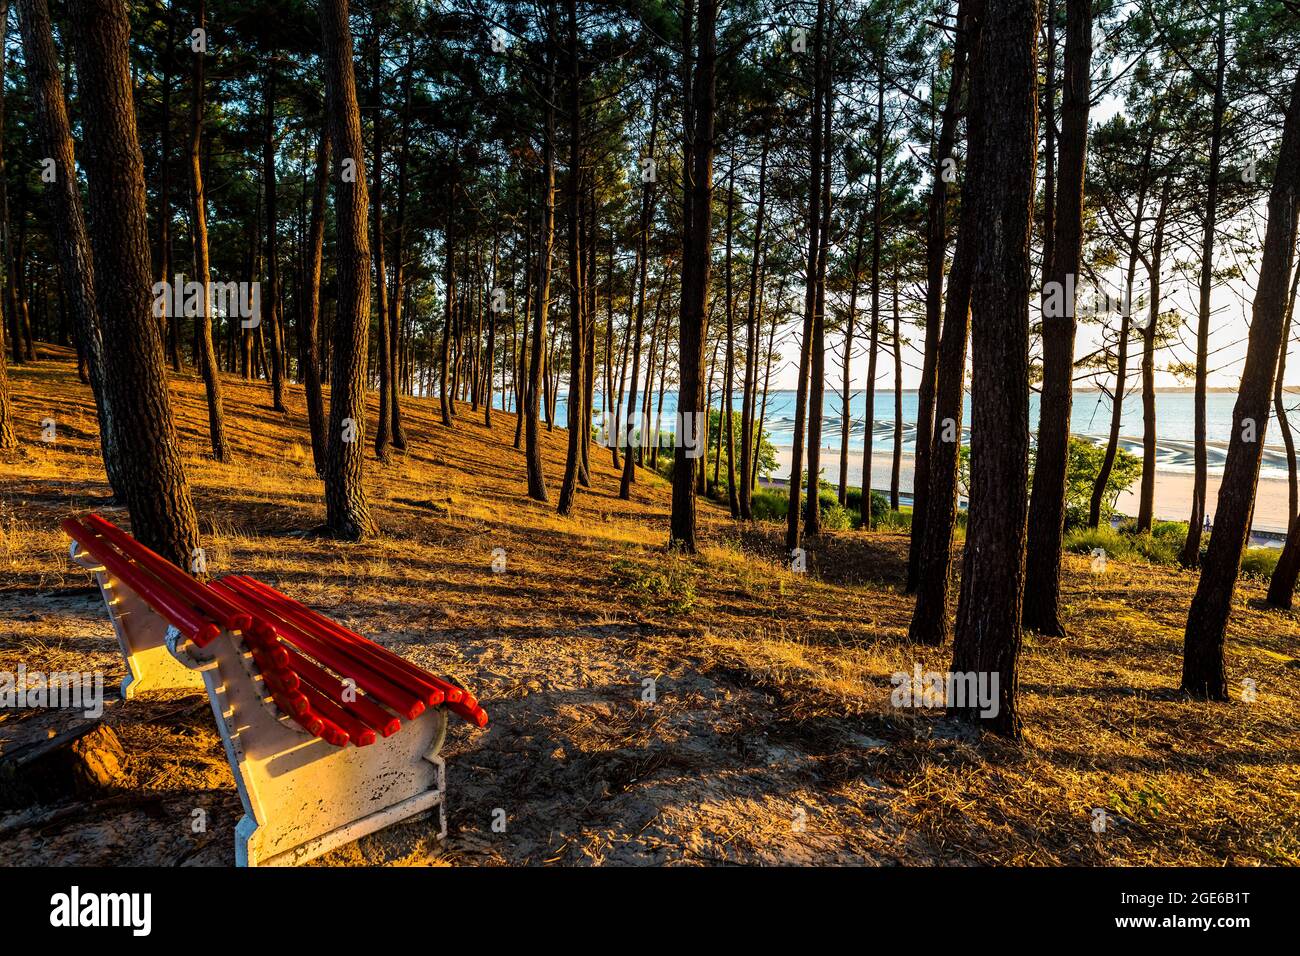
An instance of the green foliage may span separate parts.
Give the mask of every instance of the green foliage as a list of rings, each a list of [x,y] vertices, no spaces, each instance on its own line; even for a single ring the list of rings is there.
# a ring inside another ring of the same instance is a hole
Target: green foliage
[[[841,507],[834,492],[822,488],[818,496],[818,505],[822,527],[826,530],[849,530],[859,524],[858,514],[850,508]],[[783,521],[787,519],[789,504],[788,493],[766,487],[755,492],[752,499],[752,512],[755,520],[768,521]]]
[[[688,563],[674,558],[669,558],[667,567],[647,567],[627,559],[619,559],[610,566],[615,581],[646,610],[661,612],[669,616],[684,614],[694,606],[697,596],[694,580]]]
[[[722,422],[720,409],[710,409],[708,475],[709,492],[724,501],[726,494],[727,449],[724,442],[722,463],[719,473],[721,487],[714,487],[712,480],[714,455]],[[660,451],[656,469],[666,479],[671,481],[675,447],[675,435],[666,429],[659,432]],[[776,449],[769,440],[769,433],[764,429],[757,442],[758,472],[761,477],[768,477],[777,467]],[[736,443],[736,465],[738,482],[741,458],[741,416],[739,411],[733,411],[733,437]],[[638,433],[633,431],[633,441]]]
[[[1267,580],[1271,577],[1281,555],[1281,549],[1273,548],[1249,548],[1244,553],[1241,565],[1241,574],[1246,577]]]
[[[1181,544],[1176,537],[1167,535],[1162,537],[1149,533],[1137,534],[1117,529],[1108,524],[1103,524],[1094,529],[1083,527],[1066,532],[1063,548],[1066,552],[1088,554],[1099,548],[1104,550],[1108,557],[1164,565],[1173,565],[1177,563]]]
[[[777,467],[776,449],[770,442],[768,433],[765,429],[757,441],[758,472],[761,477],[768,477]],[[718,447],[719,433],[724,423],[720,409],[709,409],[709,452],[711,457]],[[735,445],[736,468],[738,473],[742,454],[742,417],[740,411],[734,409],[731,414],[733,438]],[[722,459],[720,476],[726,473],[730,449],[726,445],[724,431],[722,446]],[[712,463],[708,474],[712,477]]]
[[[836,531],[861,527],[861,490],[856,488],[846,489],[846,503],[842,507],[838,502],[837,492],[824,482],[818,496],[822,529]],[[785,521],[788,510],[788,494],[778,489],[764,488],[756,491],[752,499],[753,517],[761,521]],[[886,495],[873,490],[871,502],[872,519],[876,528],[902,530],[910,530],[912,517],[910,509],[892,512]]]
[[[871,493],[871,517],[873,526],[878,526],[890,511],[888,498],[881,492],[874,490]],[[845,508],[859,517],[860,522],[862,492],[860,488],[847,488]]]
[[[1104,549],[1108,557],[1171,566],[1177,565],[1187,534],[1186,522],[1161,521],[1154,524],[1150,532],[1137,533],[1132,522],[1127,522],[1118,528],[1102,525],[1095,529],[1080,528],[1067,533],[1064,542],[1064,551],[1086,555],[1098,548]],[[1267,580],[1272,574],[1280,557],[1280,548],[1249,548],[1244,553],[1241,564],[1242,577]],[[1209,534],[1202,537],[1202,549],[1208,544]]]
[[[1082,438],[1071,436],[1069,440],[1065,496],[1066,512],[1065,526],[1067,530],[1083,527],[1087,522],[1093,488],[1102,468],[1106,449]],[[1102,497],[1099,519],[1101,523],[1108,524],[1115,515],[1115,503],[1120,495],[1141,478],[1142,468],[1141,459],[1122,448],[1117,448],[1115,458]],[[965,445],[960,450],[958,482],[961,494],[968,497],[970,476],[970,447]],[[1034,464],[1031,456],[1031,473]]]
[[[1084,439],[1072,436],[1069,441],[1066,483],[1066,528],[1074,528],[1086,524],[1094,485],[1101,471],[1105,456],[1105,448]],[[1142,471],[1141,459],[1122,448],[1117,448],[1115,458],[1102,497],[1100,512],[1100,521],[1107,524],[1114,515],[1114,507],[1119,495],[1140,479]]]
[[[1140,786],[1114,792],[1109,795],[1108,804],[1113,811],[1129,819],[1139,823],[1152,821],[1157,818],[1168,804],[1168,800],[1154,783],[1147,781]]]
[[[755,491],[751,499],[751,508],[754,519],[761,521],[780,521],[785,520],[788,509],[788,495],[782,492],[766,488],[761,488]]]

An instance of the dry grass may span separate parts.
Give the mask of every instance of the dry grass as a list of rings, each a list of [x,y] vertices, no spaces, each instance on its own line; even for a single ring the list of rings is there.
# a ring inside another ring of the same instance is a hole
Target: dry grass
[[[226,380],[227,420],[238,459],[224,466],[208,459],[202,384],[182,374],[171,390],[212,569],[251,571],[412,659],[476,688],[494,719],[488,732],[455,731],[449,746],[450,839],[439,848],[421,822],[396,827],[329,856],[326,863],[734,863],[1293,864],[1300,862],[1299,624],[1296,616],[1263,609],[1259,584],[1242,586],[1229,633],[1229,674],[1256,682],[1256,702],[1209,706],[1176,695],[1182,625],[1196,578],[1183,572],[1112,562],[1108,574],[1093,576],[1084,559],[1067,558],[1068,640],[1028,637],[1020,672],[1028,737],[1022,746],[977,737],[933,712],[896,710],[889,702],[892,672],[947,668],[947,649],[915,649],[904,643],[911,603],[901,590],[906,539],[896,533],[831,533],[811,546],[809,575],[784,568],[777,528],[739,528],[710,503],[702,506],[704,549],[694,560],[665,552],[669,488],[657,477],[641,475],[631,502],[620,502],[609,452],[593,447],[594,480],[568,520],[525,497],[522,457],[512,447],[514,416],[497,413],[491,430],[464,405],[454,432],[438,425],[436,403],[407,399],[404,410],[410,449],[387,464],[368,462],[368,486],[382,535],[362,544],[340,544],[312,535],[324,513],[312,468],[301,389],[290,388],[288,415],[271,413],[265,384]],[[39,364],[10,370],[21,448],[0,463],[0,669],[123,669],[88,575],[69,565],[59,519],[88,508],[126,524],[103,482],[91,402],[65,351],[50,348]],[[239,805],[203,702],[192,697],[121,704],[108,714],[129,752],[128,790],[143,803],[88,802],[81,813],[42,824],[42,807],[0,817],[5,858],[34,862],[226,862]],[[554,498],[562,469],[564,432],[545,435],[545,462]],[[0,746],[34,717],[0,712]],[[44,417],[55,418],[59,440],[51,447],[36,440]],[[1107,833],[1093,834],[1088,815],[1097,806],[1111,812]],[[194,807],[210,814],[207,833],[189,832]],[[496,548],[506,549],[506,572],[490,570]],[[491,827],[498,807],[509,820],[504,834]],[[655,705],[642,699],[652,679]]]

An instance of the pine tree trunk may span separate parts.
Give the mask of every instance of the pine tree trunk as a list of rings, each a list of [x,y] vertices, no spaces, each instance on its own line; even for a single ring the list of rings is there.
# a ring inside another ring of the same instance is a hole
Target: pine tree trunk
[[[890,490],[890,506],[893,511],[900,511],[900,487],[903,440],[902,413],[902,363],[900,333],[899,290],[899,277],[896,270],[893,278],[892,349],[894,361],[894,434]]]
[[[225,432],[222,386],[212,338],[210,275],[206,211],[206,192],[202,166],[202,142],[204,123],[204,49],[193,52],[192,77],[191,134],[189,154],[192,192],[191,227],[196,278],[203,290],[203,314],[199,316],[196,325],[198,348],[197,362],[204,380],[208,412],[210,441],[214,458],[221,462],[231,461],[232,454]],[[196,13],[196,28],[205,29],[205,1],[199,0]]]
[[[780,315],[779,305],[783,300],[786,283],[784,277],[778,287],[776,299],[778,308],[773,310],[773,316],[770,325],[764,365],[764,377],[761,400],[756,425],[754,468],[752,479],[756,486],[759,478],[759,467],[761,455],[762,440],[774,353],[775,334]],[[766,263],[760,275],[759,289],[764,288],[766,269]],[[763,301],[760,297],[759,312],[759,321],[761,325]]]
[[[1166,219],[1173,178],[1167,177],[1164,184],[1155,229],[1149,271],[1150,298],[1147,323],[1142,331],[1143,351],[1141,368],[1143,413],[1143,465],[1136,530],[1140,532],[1149,532],[1153,524],[1154,498],[1157,465],[1156,430],[1157,413],[1155,387],[1155,341],[1160,312],[1161,296],[1161,273]]]
[[[927,212],[926,235],[926,312],[922,372],[918,388],[918,408],[915,435],[913,486],[913,518],[910,537],[906,591],[916,591],[921,548],[924,532],[936,395],[936,381],[944,296],[944,273],[948,242],[947,220],[949,164],[953,157],[970,46],[970,24],[976,22],[967,11],[968,0],[960,0],[957,11],[959,28],[953,51],[952,73],[935,150]]]
[[[496,331],[499,311],[496,307],[496,292],[499,236],[494,231],[493,240],[491,270],[492,268],[490,302],[488,314],[488,332],[485,363],[486,367],[485,383],[486,399],[484,403],[484,423],[486,428],[490,430],[492,426],[492,412],[494,389]]]
[[[1282,344],[1280,351],[1273,400],[1274,413],[1281,431],[1288,464],[1288,514],[1293,517],[1300,512],[1300,486],[1298,482],[1295,442],[1285,405],[1285,393],[1284,382],[1297,289],[1300,285],[1300,269],[1294,269],[1285,317]]]
[[[1030,237],[1033,221],[1037,136],[1036,43],[1039,23],[1036,0],[988,0],[972,75],[972,94],[979,108],[970,118],[971,159],[966,174],[975,180],[974,213],[984,228],[974,248],[972,295],[972,434],[977,445],[972,449],[970,509],[951,671],[998,676],[997,713],[982,717],[978,702],[950,703],[950,714],[1010,737],[1019,737],[1018,678],[1028,499],[1028,451]]]
[[[547,333],[554,238],[555,188],[556,88],[556,25],[555,0],[546,0],[547,18],[547,74],[544,112],[541,237],[539,256],[535,322],[529,376],[529,398],[525,428],[525,454],[529,497],[544,503],[548,501],[540,447],[538,400],[542,398],[543,376],[549,393],[549,362],[544,364],[543,357],[547,355]]]
[[[276,78],[273,60],[267,67],[264,93],[266,116],[263,144],[263,183],[265,191],[267,288],[264,300],[269,300],[269,306],[263,310],[267,320],[266,331],[269,341],[272,400],[272,409],[278,412],[285,412],[284,397],[284,368],[285,362],[282,345],[280,302],[280,282],[277,247],[278,227],[277,179],[275,165],[275,100]]]
[[[618,424],[615,448],[622,443],[625,435],[630,436],[634,427],[638,428],[640,459],[643,463],[646,430],[648,423],[646,415],[639,422],[636,417],[638,384],[641,374],[640,365],[649,264],[648,244],[654,208],[657,171],[655,176],[642,184],[642,198],[637,241],[636,264],[636,298],[633,330],[631,334],[632,362],[626,409],[627,420]],[[629,500],[631,486],[635,480],[635,457],[629,444],[625,451],[619,494],[620,499]],[[648,144],[648,158],[655,163],[658,128],[658,111],[660,87],[657,81],[651,103],[651,123]],[[648,355],[647,394],[650,390],[650,377],[653,373],[654,336],[653,334]]]
[[[800,343],[791,468],[787,512],[786,549],[792,552],[800,546],[801,497],[804,459],[804,427],[808,409],[808,382],[813,346],[816,306],[816,279],[820,248],[821,165],[823,154],[821,139],[823,127],[821,85],[823,74],[825,10],[825,0],[818,0],[814,43],[815,47],[809,149],[808,251],[806,260],[804,317]]]
[[[733,414],[733,387],[735,364],[733,254],[735,196],[734,185],[735,161],[733,156],[728,179],[728,194],[725,239],[725,270],[726,350],[721,410],[720,439],[725,440],[727,467],[727,482],[729,506],[733,519],[740,516],[736,474]]]
[[[571,515],[580,466],[582,435],[589,430],[590,415],[585,415],[585,346],[584,259],[581,245],[580,200],[582,187],[581,164],[582,149],[581,86],[578,58],[578,33],[576,0],[568,0],[569,38],[568,42],[570,137],[569,169],[566,184],[568,215],[568,244],[570,303],[570,372],[567,402],[568,434],[566,465],[558,502],[558,514]]]
[[[1241,560],[1247,541],[1269,415],[1269,405],[1283,337],[1287,296],[1300,203],[1300,73],[1296,73],[1268,205],[1268,219],[1240,388],[1233,414],[1233,427],[1215,512],[1215,523],[1189,614],[1184,641],[1182,689],[1198,698],[1228,700],[1224,655],[1226,629]]]
[[[409,39],[407,61],[403,82],[403,108],[402,137],[398,162],[398,192],[394,247],[393,279],[389,296],[389,310],[390,338],[396,355],[400,353],[402,338],[399,332],[403,324],[403,309],[405,286],[406,207],[408,188],[408,162],[411,138],[412,88],[412,52]],[[396,449],[406,450],[407,442],[401,418],[401,377],[394,379],[389,404],[391,442]]]
[[[130,28],[127,3],[74,0],[69,5],[69,24],[76,58],[85,146],[84,165],[88,183],[89,219],[95,224],[93,256],[97,264],[95,292],[105,345],[103,376],[104,406],[111,447],[118,460],[113,473],[131,517],[132,532],[139,541],[187,570],[199,544],[197,520],[179,447],[166,380],[163,340],[152,314],[152,285],[143,161],[137,134],[129,62]]]
[[[739,508],[742,519],[752,520],[752,502],[755,440],[754,419],[758,356],[758,340],[759,334],[757,305],[761,295],[759,279],[763,248],[766,207],[766,182],[770,135],[770,130],[764,129],[760,154],[757,206],[756,210],[746,317],[746,349],[745,374],[742,395],[742,425],[741,484],[739,494]]]
[[[383,141],[381,95],[380,26],[376,15],[370,42],[370,107],[372,127],[372,156],[369,168],[371,193],[370,206],[373,219],[370,238],[373,256],[375,293],[378,318],[378,355],[379,401],[374,448],[376,459],[386,461],[390,458],[392,406],[394,385],[393,366],[394,349],[389,321],[387,277],[384,253],[383,202]]]
[[[1226,109],[1224,82],[1226,66],[1226,29],[1224,0],[1219,0],[1218,13],[1216,71],[1206,204],[1203,222],[1199,291],[1195,382],[1194,449],[1194,475],[1193,498],[1187,537],[1180,555],[1180,563],[1189,568],[1198,566],[1208,484],[1206,403],[1213,261],[1219,183],[1223,117]]]
[[[325,487],[327,532],[344,540],[359,540],[377,532],[364,485],[365,398],[368,346],[370,261],[366,173],[355,78],[348,0],[324,0],[319,4],[323,37],[323,58],[332,141],[338,153],[341,171],[335,186],[335,207],[337,226],[337,303],[333,333],[331,387]]]
[[[880,325],[880,281],[883,178],[884,130],[884,44],[882,40],[882,53],[877,65],[877,105],[873,200],[871,276],[871,320],[865,402],[863,468],[860,505],[863,530],[871,530],[871,509],[875,419],[875,391],[877,371]]]
[[[9,257],[7,188],[4,137],[5,101],[4,83],[6,74],[7,58],[5,44],[0,43],[0,280],[4,285],[4,294],[0,301],[0,450],[8,450],[17,447],[17,438],[13,428],[11,402],[7,368],[7,356],[5,338],[6,315],[12,315],[10,304],[12,298],[9,280],[10,273],[8,267]],[[7,23],[8,0],[0,0],[0,22]]]
[[[707,334],[710,275],[715,104],[716,100],[716,38],[717,0],[699,0],[694,70],[686,63],[687,75],[694,74],[686,89],[690,98],[684,158],[684,223],[681,297],[678,334],[679,350],[678,424],[674,453],[672,506],[670,520],[670,545],[691,554],[696,550],[696,476],[703,473],[702,463],[688,451],[687,431],[696,449],[704,449],[708,438],[708,409],[705,398],[704,357]],[[689,4],[688,0],[684,26],[689,38]]]
[[[19,20],[25,57],[25,72],[33,104],[43,152],[54,161],[55,187],[50,190],[53,236],[57,250],[62,284],[73,319],[79,354],[84,357],[98,412],[101,451],[111,486],[119,497],[124,494],[123,477],[116,474],[119,458],[112,445],[114,429],[104,387],[104,353],[103,336],[94,296],[94,273],[83,213],[72,140],[47,0],[18,0]]]
[[[1024,626],[1050,636],[1065,637],[1060,610],[1061,553],[1064,529],[1066,481],[1073,386],[1073,357],[1077,325],[1074,294],[1083,246],[1083,206],[1086,165],[1092,43],[1092,0],[1068,0],[1062,100],[1059,175],[1052,204],[1053,233],[1043,292],[1043,374],[1037,447],[1028,522]],[[1045,117],[1051,137],[1052,116]],[[1049,147],[1048,170],[1053,163]]]
[[[841,424],[840,463],[838,489],[838,501],[842,508],[847,503],[849,446],[852,422],[851,407],[851,364],[860,278],[862,250],[866,220],[865,214],[861,214],[854,244],[853,263],[849,279],[849,291],[847,307],[841,402],[843,411]]]
[[[1271,576],[1267,599],[1270,605],[1286,609],[1291,609],[1297,578],[1300,574],[1300,506],[1296,504],[1297,479],[1294,443],[1283,401],[1283,377],[1300,279],[1300,268],[1296,268],[1293,275],[1280,352],[1275,395],[1275,409],[1287,448],[1291,514],[1287,537],[1278,562]]]
[[[324,116],[316,153],[315,178],[312,202],[304,283],[305,287],[304,327],[299,332],[303,342],[305,394],[315,469],[318,476],[324,478],[326,471],[326,424],[322,391],[320,341],[321,282],[325,223],[325,206],[331,160],[331,144],[328,118]]]
[[[160,57],[163,65],[161,110],[162,114],[159,173],[159,277],[162,282],[170,282],[172,261],[172,206],[170,194],[171,115],[172,72],[177,12],[174,3],[169,0],[166,46]],[[181,315],[172,314],[171,297],[167,296],[165,308],[168,310],[162,318],[167,344],[167,351],[174,372],[181,372],[182,364],[179,344]]]
[[[910,641],[940,647],[951,635],[947,609],[951,590],[954,533],[958,503],[958,483],[964,411],[964,385],[971,302],[973,261],[978,228],[975,216],[975,188],[969,168],[961,189],[962,206],[953,265],[947,285],[947,298],[938,359],[935,413],[927,491],[919,560],[915,607],[909,629]],[[971,0],[965,21],[972,33],[972,45],[978,42],[983,0]]]
[[[815,276],[815,299],[809,391],[808,489],[804,520],[804,531],[811,536],[819,535],[821,529],[820,494],[820,465],[822,426],[824,414],[825,372],[825,292],[832,208],[831,182],[833,151],[832,126],[834,101],[831,68],[833,46],[832,35],[828,30],[824,37],[825,52],[821,60],[822,88],[821,185],[819,243]]]
[[[452,427],[454,422],[454,393],[448,390],[453,388],[449,366],[451,359],[451,343],[456,312],[458,307],[455,262],[454,223],[455,209],[453,186],[448,189],[447,215],[445,229],[445,249],[444,284],[446,292],[445,312],[439,364],[439,393],[441,421],[445,427]]]

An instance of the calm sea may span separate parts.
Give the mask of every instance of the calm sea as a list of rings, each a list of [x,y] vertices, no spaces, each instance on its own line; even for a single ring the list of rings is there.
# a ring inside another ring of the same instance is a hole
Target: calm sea
[[[1159,391],[1156,396],[1159,467],[1163,470],[1193,470],[1194,396],[1191,392]],[[1072,412],[1072,433],[1102,443],[1109,432],[1112,404],[1108,394],[1094,390],[1075,391]],[[1209,470],[1222,466],[1222,452],[1230,436],[1235,392],[1210,392],[1206,400]],[[764,427],[774,445],[787,448],[792,442],[796,392],[775,390],[768,395]],[[1141,395],[1137,391],[1124,397],[1120,429],[1121,446],[1140,454],[1143,427]],[[875,396],[875,446],[887,455],[892,445],[895,400],[891,389]],[[1286,477],[1286,464],[1277,423],[1271,419],[1265,436],[1266,450],[1261,475],[1271,477]],[[823,441],[838,447],[843,410],[840,395],[825,396]],[[863,448],[865,393],[858,391],[850,394],[850,449]],[[902,416],[904,424],[904,451],[912,452],[918,396],[914,389],[902,392]],[[671,430],[676,404],[676,391],[667,391],[663,409],[665,430]],[[1300,397],[1293,394],[1286,399],[1293,427],[1300,426]],[[1030,395],[1030,434],[1037,430],[1038,395]],[[565,421],[564,395],[559,396],[558,421]],[[964,421],[970,426],[970,396],[966,397]],[[598,394],[595,403],[598,416],[603,402]],[[963,438],[969,442],[969,426]]]

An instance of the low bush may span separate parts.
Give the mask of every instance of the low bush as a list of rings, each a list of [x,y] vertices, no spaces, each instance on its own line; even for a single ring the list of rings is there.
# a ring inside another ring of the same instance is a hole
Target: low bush
[[[1270,579],[1281,555],[1281,549],[1275,548],[1250,548],[1244,553],[1241,566],[1242,576],[1259,579]]]

